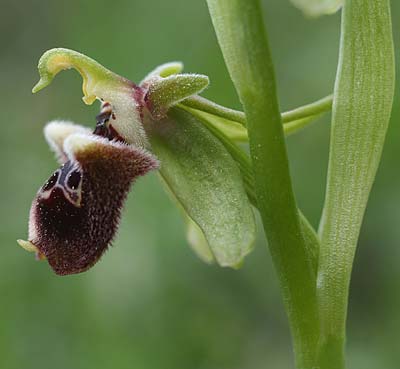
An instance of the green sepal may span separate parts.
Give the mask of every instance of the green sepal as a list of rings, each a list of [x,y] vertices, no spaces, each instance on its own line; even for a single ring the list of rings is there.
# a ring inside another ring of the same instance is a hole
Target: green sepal
[[[159,175],[159,179],[170,198],[181,212],[186,226],[186,238],[188,243],[197,256],[203,261],[208,264],[214,263],[215,259],[203,232],[197,225],[190,217],[168,184],[163,178],[162,175]]]
[[[204,233],[200,228],[191,218],[187,216],[186,219],[187,226],[186,235],[187,240],[192,249],[201,260],[208,264],[211,264],[215,262],[215,259]]]
[[[149,89],[146,97],[151,115],[154,119],[159,120],[166,116],[167,111],[173,106],[185,99],[201,92],[209,85],[209,79],[206,75],[192,74],[174,74],[164,78],[155,76],[144,83],[147,84]]]
[[[204,240],[206,240],[213,255],[219,265],[237,268],[242,262],[244,257],[252,250],[256,232],[255,220],[252,208],[247,196],[238,166],[222,144],[203,124],[190,114],[178,108],[171,108],[167,117],[157,122],[150,122],[146,125],[149,138],[154,152],[162,163],[160,173],[162,177],[191,220],[197,225],[204,235],[204,239],[200,239],[199,247],[204,246]]]

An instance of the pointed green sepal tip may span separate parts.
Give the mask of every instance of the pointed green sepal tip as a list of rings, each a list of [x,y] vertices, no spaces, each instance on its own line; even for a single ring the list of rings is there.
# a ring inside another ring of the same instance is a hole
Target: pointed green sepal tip
[[[82,91],[84,95],[83,99],[85,103],[89,105],[93,103],[105,87],[111,87],[118,85],[127,84],[126,80],[107,69],[94,60],[78,52],[72,50],[61,48],[54,48],[45,52],[39,60],[38,67],[40,78],[39,82],[33,87],[32,92],[35,93],[41,90],[50,84],[56,75],[61,71],[73,68],[79,72],[83,79]]]
[[[164,78],[160,78],[160,77],[149,80],[150,86],[149,84],[148,100],[150,104],[150,111],[154,119],[158,120],[164,117],[169,109],[180,102],[189,97],[201,93],[209,84],[209,79],[207,76],[198,74],[177,74]]]

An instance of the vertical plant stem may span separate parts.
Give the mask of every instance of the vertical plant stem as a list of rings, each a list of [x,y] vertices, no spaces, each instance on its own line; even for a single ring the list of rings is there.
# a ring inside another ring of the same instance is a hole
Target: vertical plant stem
[[[316,280],[311,258],[307,250],[307,242],[302,229],[291,182],[283,129],[277,98],[274,71],[262,17],[262,11],[258,0],[208,0],[208,5],[216,33],[230,74],[244,108],[248,129],[251,154],[254,172],[257,201],[271,252],[280,282],[293,336],[297,365],[298,369],[312,369],[315,357],[319,328],[316,295]]]
[[[361,225],[368,198],[380,159],[391,111],[394,88],[394,61],[389,0],[345,0],[342,18],[340,56],[334,95],[330,153],[325,204],[320,227],[321,243],[318,280],[318,296],[321,324],[321,344],[318,364],[321,369],[339,369],[344,367],[344,354],[345,332],[349,286],[354,255]]]

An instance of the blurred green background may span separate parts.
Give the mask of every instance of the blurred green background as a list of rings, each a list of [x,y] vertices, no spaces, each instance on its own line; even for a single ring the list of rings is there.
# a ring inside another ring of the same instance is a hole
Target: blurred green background
[[[38,188],[57,166],[43,138],[42,130],[46,121],[56,118],[67,118],[93,126],[98,106],[86,107],[81,100],[81,78],[74,72],[62,73],[50,87],[35,96],[30,91],[37,79],[36,65],[41,53],[52,47],[72,48],[91,56],[114,71],[137,82],[154,66],[170,60],[183,60],[187,71],[210,75],[212,83],[204,95],[222,104],[238,108],[239,104],[221,57],[204,0],[133,0],[1,1],[0,28],[0,103],[3,119],[0,140],[1,179],[0,236],[1,249],[0,266],[0,369],[92,369],[150,368],[155,369],[224,369],[293,368],[290,338],[276,278],[261,230],[256,248],[239,272],[206,265],[197,259],[187,245],[180,215],[153,175],[141,179],[131,192],[115,246],[93,269],[84,274],[61,278],[54,275],[45,262],[38,262],[16,244],[16,238],[26,238],[30,203]],[[400,105],[397,92],[392,119],[383,158],[364,223],[354,269],[350,300],[348,346],[349,368],[399,368],[400,314],[400,175],[398,160],[400,152]],[[335,76],[339,35],[339,15],[317,19],[307,19],[286,0],[264,0],[263,5],[276,67],[282,110],[310,102],[331,92]],[[329,115],[312,127],[288,139],[293,177],[300,206],[316,225],[323,201],[329,138]],[[393,1],[394,34],[398,42],[400,2]]]

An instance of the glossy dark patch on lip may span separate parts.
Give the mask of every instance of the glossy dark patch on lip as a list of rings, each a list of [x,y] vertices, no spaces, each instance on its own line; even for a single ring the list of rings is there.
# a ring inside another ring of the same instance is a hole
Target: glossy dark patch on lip
[[[79,186],[81,182],[82,177],[80,172],[78,170],[74,170],[68,175],[67,182],[67,186],[72,190],[76,190]]]
[[[43,186],[42,189],[42,191],[47,191],[52,189],[56,184],[58,180],[60,174],[59,170],[58,170],[53,173],[53,174]]]

